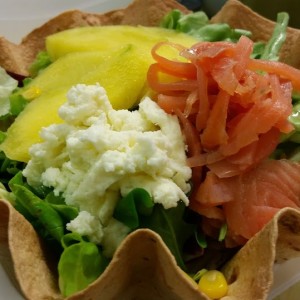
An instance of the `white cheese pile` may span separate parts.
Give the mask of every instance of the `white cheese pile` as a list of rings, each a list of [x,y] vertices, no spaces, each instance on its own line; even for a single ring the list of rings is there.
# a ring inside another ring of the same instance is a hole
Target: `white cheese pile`
[[[125,196],[133,189],[138,187],[143,188],[151,194],[155,203],[161,203],[165,209],[177,206],[177,202],[181,200],[188,205],[186,194],[190,189],[189,180],[191,176],[191,170],[186,164],[185,145],[177,117],[166,114],[154,101],[147,97],[139,104],[139,109],[134,111],[122,110],[114,110],[111,105],[104,89],[99,85],[84,85],[80,84],[71,88],[67,96],[67,101],[59,110],[60,117],[65,121],[61,124],[54,124],[41,130],[42,143],[33,145],[30,150],[31,158],[23,173],[32,186],[42,185],[54,188],[54,193],[63,195],[67,204],[77,206],[81,212],[78,217],[66,226],[70,230],[87,236],[93,241],[103,245],[105,252],[112,254],[116,245],[128,234],[128,228],[112,218],[113,211],[120,195]],[[107,231],[110,235],[113,227],[120,233],[113,243],[106,235]]]

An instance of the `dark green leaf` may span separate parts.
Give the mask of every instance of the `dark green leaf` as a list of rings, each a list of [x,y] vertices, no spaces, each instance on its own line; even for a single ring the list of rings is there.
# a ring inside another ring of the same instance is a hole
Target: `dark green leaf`
[[[176,207],[165,210],[162,205],[156,204],[151,215],[149,216],[143,216],[140,221],[141,221],[141,227],[150,229],[156,232],[161,236],[163,240],[170,250],[176,259],[178,265],[185,271],[185,264],[183,260],[182,255],[183,247],[188,238],[190,238],[193,234],[195,229],[195,225],[185,222],[184,215],[186,207],[184,203],[180,201]]]
[[[1,182],[6,185],[17,173],[21,172],[25,166],[25,163],[20,162],[12,160],[11,160],[5,156],[5,155],[1,150],[0,152],[0,172]]]
[[[197,242],[200,247],[204,249],[207,248],[207,243],[205,235],[201,232],[197,230],[195,232],[195,237]]]
[[[253,50],[251,56],[251,58],[255,59],[259,59],[262,55],[264,53],[266,44],[263,42],[255,42],[254,45]]]
[[[32,82],[33,79],[29,77],[27,77],[22,81],[23,87],[27,86],[30,82]]]
[[[140,188],[136,188],[130,192],[127,196],[120,199],[114,211],[114,217],[118,220],[123,223],[131,229],[133,230],[140,227],[140,216],[148,216],[152,213],[154,204],[152,198],[146,190]]]

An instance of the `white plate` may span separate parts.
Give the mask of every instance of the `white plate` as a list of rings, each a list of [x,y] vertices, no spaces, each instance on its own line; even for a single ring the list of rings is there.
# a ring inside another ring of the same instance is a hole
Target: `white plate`
[[[0,296],[0,300],[24,300],[24,299],[18,292],[14,287],[0,264],[0,292],[1,290]]]
[[[4,36],[12,42],[19,43],[22,37],[35,28],[41,25],[52,17],[66,10],[73,9],[78,9],[89,12],[105,12],[114,9],[126,7],[132,0],[8,0],[0,0],[0,36]],[[274,267],[274,284],[268,300],[270,300],[279,295],[284,291],[300,280],[300,258],[298,258]],[[23,299],[11,283],[0,264],[0,300],[21,300]]]
[[[275,265],[274,270],[274,280],[272,289],[269,296],[268,300],[274,299],[276,297],[280,295],[285,291],[287,290],[295,284],[300,281],[300,258],[298,257],[279,265]]]

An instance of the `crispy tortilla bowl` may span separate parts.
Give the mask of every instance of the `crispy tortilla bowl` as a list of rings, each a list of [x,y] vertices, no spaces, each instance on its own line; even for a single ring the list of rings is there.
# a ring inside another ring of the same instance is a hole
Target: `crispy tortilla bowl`
[[[175,259],[160,237],[155,232],[145,229],[139,229],[130,234],[121,244],[107,268],[101,276],[84,290],[67,298],[71,299],[101,299],[169,299],[208,299],[177,265]],[[245,244],[242,248],[225,266],[222,270],[229,284],[228,294],[223,300],[236,299],[266,299],[271,288],[273,280],[273,265],[300,255],[300,212],[289,207],[280,211],[265,227]],[[44,247],[43,243],[29,222],[6,200],[0,200],[0,261],[17,288],[26,299],[36,300],[47,299],[63,299],[59,291],[57,276],[51,255]],[[103,14],[94,14],[77,11],[68,11],[56,17],[27,35],[19,45],[15,45],[4,38],[0,38],[0,65],[10,73],[20,76],[27,76],[29,66],[38,52],[44,48],[45,37],[55,32],[79,26],[93,26],[113,24],[122,24],[155,26],[167,12],[176,8],[187,14],[187,9],[172,0],[162,2],[158,0],[136,0],[128,8]],[[242,28],[252,31],[254,40],[267,40],[270,36],[274,23],[261,17],[236,0],[230,0],[225,4],[220,12],[212,18],[212,22],[225,22],[236,28]],[[281,60],[296,67],[300,67],[299,43],[300,34],[298,30],[289,28],[287,42],[281,52]]]

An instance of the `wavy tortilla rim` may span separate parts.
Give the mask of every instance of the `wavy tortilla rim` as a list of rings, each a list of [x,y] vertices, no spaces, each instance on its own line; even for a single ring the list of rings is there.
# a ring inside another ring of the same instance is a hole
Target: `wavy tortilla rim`
[[[67,298],[69,300],[97,300],[100,294],[107,300],[120,298],[125,299],[162,299],[175,300],[179,299],[204,300],[209,299],[197,290],[197,285],[192,282],[176,264],[174,257],[165,245],[159,235],[149,229],[139,229],[130,234],[121,244],[108,267],[100,277],[86,289]],[[300,211],[290,208],[280,210],[267,225],[246,244],[222,270],[229,283],[228,295],[222,299],[226,300],[243,299],[243,300],[266,299],[273,281],[273,269],[274,263],[279,263],[300,255]],[[0,257],[2,262],[19,289],[27,299],[35,300],[48,299],[63,299],[58,290],[56,275],[49,263],[49,259],[37,234],[27,220],[15,210],[11,204],[4,200],[0,200]]]
[[[0,261],[16,288],[28,299],[53,299],[57,300],[62,299],[58,288],[56,271],[51,264],[50,256],[44,248],[41,240],[32,226],[8,201],[0,200]]]
[[[148,229],[140,229],[130,234],[121,244],[109,265],[101,276],[86,289],[71,296],[69,300],[85,299],[96,300],[101,294],[105,300],[116,299],[151,299],[166,299],[171,300],[184,299],[209,300],[199,292],[197,287],[177,265],[175,259],[158,234]],[[51,299],[56,300],[63,299],[58,290],[56,273],[49,261],[48,255],[36,232],[28,221],[6,200],[0,200],[0,261],[17,287],[26,298],[32,300]]]
[[[300,211],[292,208],[283,208],[278,212],[266,226],[251,239],[245,245],[222,270],[230,285],[228,295],[226,299],[266,299],[273,282],[273,267],[275,263],[281,263],[292,258],[300,256]]]

